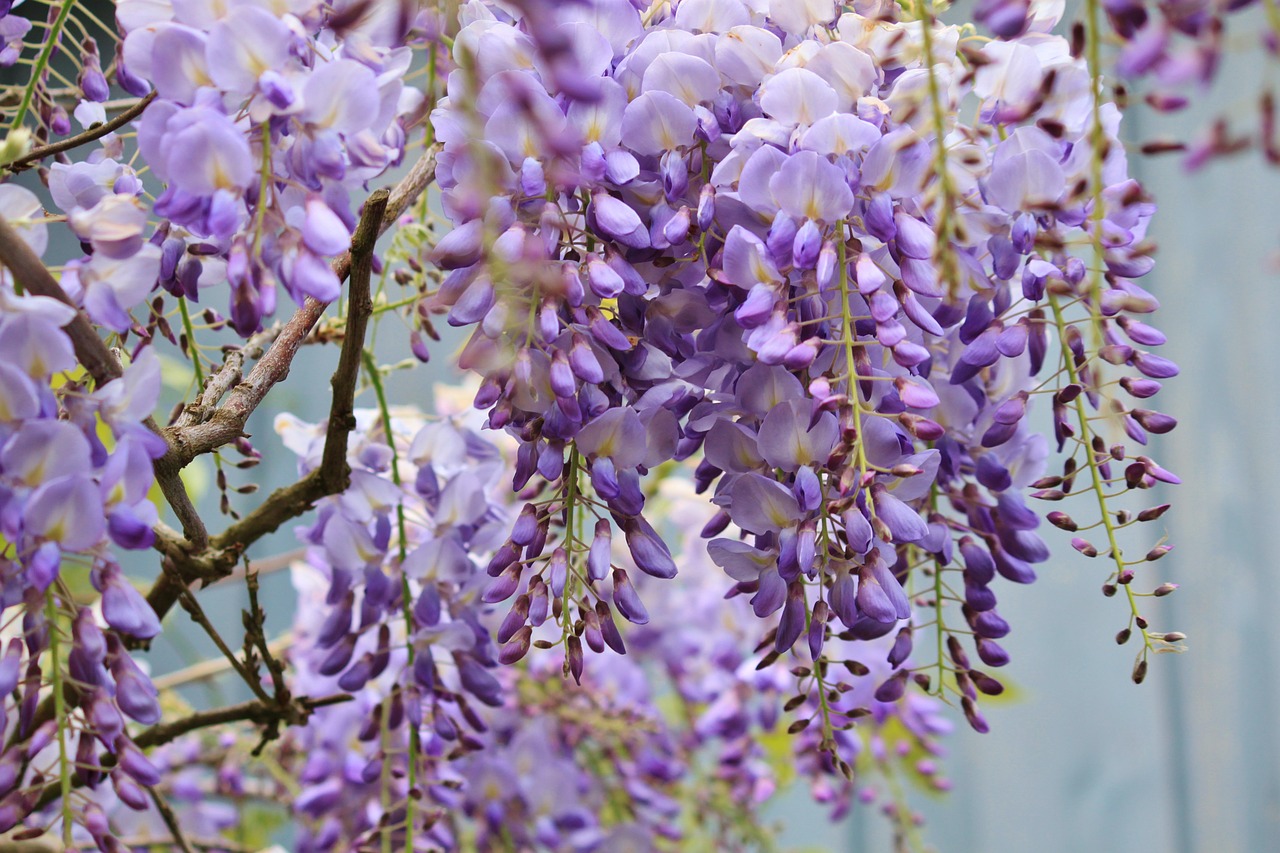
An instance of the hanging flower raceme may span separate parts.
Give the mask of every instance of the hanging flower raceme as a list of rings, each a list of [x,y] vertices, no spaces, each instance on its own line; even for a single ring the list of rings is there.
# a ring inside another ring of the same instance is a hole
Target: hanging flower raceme
[[[165,452],[165,442],[142,425],[157,404],[160,362],[151,348],[139,351],[120,377],[89,391],[65,329],[76,310],[51,298],[19,293],[7,272],[0,286],[0,442],[0,596],[9,627],[0,676],[5,701],[1,766],[7,767],[0,803],[0,821],[6,831],[21,824],[39,825],[36,811],[48,781],[74,753],[77,783],[97,788],[106,782],[135,808],[150,808],[140,785],[149,785],[153,768],[132,742],[124,718],[151,725],[161,719],[156,690],[125,648],[124,639],[147,640],[161,632],[155,612],[119,569],[112,548],[147,549],[153,543],[157,510],[147,495],[153,483],[152,460]],[[30,192],[7,184],[3,196],[6,220],[19,222],[39,206]],[[84,574],[101,597],[98,613],[76,604],[67,590]],[[33,251],[44,252],[45,225],[30,224],[18,230]],[[54,710],[52,693],[74,683]],[[87,811],[76,813],[87,826],[91,816]]]
[[[846,12],[822,3],[768,14],[728,0],[641,17],[625,4],[599,4],[585,33],[586,5],[517,17],[475,1],[456,40],[448,97],[435,112],[445,210],[456,224],[431,253],[445,280],[419,307],[475,329],[461,360],[486,378],[475,404],[520,442],[515,486],[543,482],[490,564],[492,600],[551,589],[568,671],[578,677],[595,601],[635,623],[648,616],[626,571],[602,558],[609,541],[625,540],[634,568],[661,578],[677,566],[646,514],[641,477],[667,461],[703,452],[696,480],[721,511],[706,529],[715,558],[762,617],[780,613],[773,653],[785,655],[818,619],[853,639],[908,635],[918,607],[945,639],[975,636],[974,652],[989,667],[1007,663],[992,579],[1029,583],[1049,553],[1027,497],[1050,498],[1081,469],[1095,474],[1104,518],[1106,483],[1145,488],[1173,476],[1121,445],[1101,445],[1080,405],[1116,413],[1136,443],[1173,420],[1116,396],[1115,372],[1141,397],[1177,368],[1146,350],[1164,338],[1137,318],[1156,304],[1134,281],[1152,268],[1145,228],[1154,207],[1127,173],[1115,106],[1095,101],[1088,68],[1051,29],[1058,15],[1040,3],[1006,40],[975,49],[933,19],[898,20],[898,8]],[[885,689],[912,683],[962,696],[971,723],[984,728],[961,650],[926,675],[894,665]],[[1069,451],[1064,476],[1044,478],[1049,443],[1026,422],[1033,394],[1053,384],[1057,449]],[[558,33],[591,85],[567,87],[547,59]],[[963,576],[962,629],[947,601]],[[1113,548],[1114,582],[1127,583],[1133,574]],[[968,96],[980,101],[975,120],[964,123],[958,104]],[[814,665],[825,666],[822,641],[813,640]]]

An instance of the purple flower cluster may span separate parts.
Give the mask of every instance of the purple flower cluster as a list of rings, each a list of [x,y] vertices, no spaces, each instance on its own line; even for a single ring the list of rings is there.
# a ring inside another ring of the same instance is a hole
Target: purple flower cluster
[[[377,15],[337,32],[331,25],[338,12],[313,0],[211,7],[201,3],[156,4],[142,0],[123,0],[116,11],[123,38],[115,67],[117,83],[133,96],[155,95],[138,124],[137,143],[142,160],[163,186],[150,210],[141,198],[143,186],[115,134],[105,136],[100,149],[81,162],[54,165],[49,183],[56,202],[91,255],[72,264],[63,285],[95,322],[118,333],[137,327],[131,311],[146,302],[157,283],[172,295],[199,302],[201,289],[225,283],[231,290],[230,323],[242,336],[252,334],[275,309],[278,286],[300,304],[308,297],[327,303],[339,297],[340,284],[327,259],[347,249],[356,220],[351,193],[402,160],[406,124],[421,107],[423,94],[403,86],[412,53]],[[76,113],[85,125],[105,119],[100,106],[86,102]],[[158,229],[148,227],[151,212],[162,219]]]
[[[0,285],[0,578],[6,645],[0,665],[0,688],[5,704],[0,730],[6,741],[0,756],[0,825],[6,831],[29,818],[50,778],[59,778],[59,766],[73,760],[76,783],[96,787],[109,779],[118,796],[136,809],[150,806],[140,786],[152,785],[157,773],[125,730],[125,717],[148,725],[161,719],[155,690],[124,646],[124,638],[149,639],[161,631],[155,613],[118,567],[111,548],[143,549],[151,546],[158,512],[147,496],[153,482],[152,459],[164,453],[165,443],[142,425],[155,406],[159,389],[159,360],[150,349],[141,350],[120,377],[89,392],[64,326],[73,318],[75,309],[47,297],[20,293],[7,272]],[[8,221],[29,221],[40,207],[29,191],[8,184],[0,189],[0,207]],[[102,598],[95,609],[77,606],[69,590],[86,577]],[[44,252],[45,226],[32,222],[19,230],[34,252]],[[54,691],[65,693],[57,716],[42,714],[40,702]],[[87,826],[95,825],[88,811],[80,816]]]
[[[582,672],[582,643],[624,650],[608,612],[642,625],[649,618],[626,571],[605,559],[614,530],[623,533],[636,568],[669,579],[677,564],[644,514],[643,474],[702,451],[696,481],[721,511],[705,528],[712,554],[761,618],[780,613],[773,653],[785,654],[803,637],[819,672],[828,638],[899,637],[879,698],[897,698],[909,683],[957,694],[972,725],[985,730],[976,699],[1001,687],[971,664],[958,636],[969,634],[985,667],[1007,664],[993,580],[1029,583],[1049,553],[1025,497],[1060,498],[1086,469],[1100,498],[1119,584],[1131,579],[1114,534],[1134,518],[1111,519],[1104,490],[1177,480],[1150,459],[1092,434],[1084,405],[1116,414],[1136,444],[1175,425],[1145,402],[1177,367],[1149,351],[1165,338],[1139,319],[1157,304],[1135,281],[1153,267],[1144,229],[1154,208],[1128,172],[1114,105],[1096,101],[1089,69],[1063,38],[1045,33],[1057,16],[1040,13],[1021,35],[974,49],[933,19],[897,21],[893,7],[846,12],[829,3],[773,4],[768,15],[735,0],[687,2],[643,20],[628,2],[601,2],[548,10],[531,4],[520,18],[481,3],[468,4],[445,100],[435,112],[445,210],[456,224],[431,255],[448,276],[422,307],[475,328],[461,361],[485,377],[475,405],[520,442],[515,487],[542,482],[491,563],[490,601],[520,594],[509,618],[514,661],[529,647],[524,615],[551,590],[569,673]],[[933,674],[904,666],[917,605],[954,650]],[[1030,402],[1052,385],[1056,444],[1070,451],[1062,477],[1043,478],[1049,443],[1026,423]],[[959,103],[970,96],[980,105],[973,123],[962,122]],[[949,602],[959,602],[964,629],[947,628]],[[823,742],[832,747],[830,714],[823,710]],[[1109,365],[1126,371],[1118,397]],[[1056,512],[1053,523],[1074,530],[1075,522]]]
[[[782,662],[761,664],[745,599],[724,600],[725,583],[693,524],[675,553],[685,570],[671,582],[642,581],[656,608],[653,620],[630,634],[635,655],[598,657],[579,687],[567,686],[557,676],[563,661],[546,654],[496,672],[501,702],[469,706],[461,694],[471,692],[462,663],[429,688],[413,683],[398,629],[387,668],[360,684],[343,684],[343,673],[329,666],[331,625],[350,619],[351,610],[332,601],[334,551],[317,545],[293,571],[299,599],[291,658],[296,673],[293,688],[314,695],[350,691],[352,701],[318,709],[303,728],[291,732],[283,755],[303,786],[293,811],[305,835],[299,850],[354,849],[390,836],[405,845],[409,790],[405,760],[413,727],[422,737],[415,781],[420,842],[447,850],[508,846],[536,850],[663,849],[667,843],[707,843],[732,848],[767,837],[759,811],[779,786],[764,743],[778,731],[791,676]],[[937,737],[950,727],[937,717],[937,702],[917,695],[883,701],[873,698],[887,645],[878,664],[832,707],[852,721],[866,708],[873,715],[857,728],[838,733],[850,761],[861,761],[856,786],[823,760],[807,734],[794,740],[798,766],[810,777],[816,797],[832,804],[837,817],[868,793],[877,766],[940,754]],[[449,640],[420,626],[413,645],[418,657],[476,641],[477,623],[489,631],[497,621],[482,611],[463,610],[462,596],[440,586],[451,624],[468,623]],[[424,469],[446,492],[473,478],[491,488],[497,479],[488,454],[467,452],[467,465],[429,463]],[[664,514],[696,518],[708,512],[682,477],[664,481],[657,505]],[[461,460],[460,447],[410,436],[413,429],[460,428],[457,420],[430,423],[402,412],[397,418],[405,448],[430,443],[442,452],[433,459]],[[288,442],[304,456],[316,431],[287,420],[280,422]],[[321,511],[365,503],[369,490],[355,485]],[[357,647],[374,648],[368,619],[362,614]],[[425,518],[422,503],[406,494],[407,518]],[[414,523],[412,537],[420,550],[435,541]],[[366,579],[355,607],[365,615],[371,587]],[[937,772],[911,766],[908,771],[927,781]],[[352,451],[353,467],[369,455],[368,447]],[[814,713],[791,702],[784,713]],[[473,449],[481,446],[475,434],[463,431]],[[315,529],[303,529],[304,539],[315,540]],[[473,563],[470,578],[484,579]],[[604,645],[588,642],[594,656]],[[659,710],[673,698],[679,707]],[[455,702],[461,716],[446,711]]]
[[[496,486],[506,464],[498,450],[458,418],[430,420],[409,412],[395,414],[388,429],[376,411],[357,410],[356,434],[363,437],[350,448],[351,486],[343,494],[320,502],[316,522],[299,532],[307,547],[307,564],[296,571],[300,600],[291,657],[294,691],[313,696],[352,692],[355,701],[320,710],[296,743],[304,762],[298,772],[303,789],[293,806],[306,831],[298,850],[354,849],[363,840],[392,830],[426,839],[438,807],[416,801],[447,753],[479,749],[476,732],[484,729],[477,708],[501,704],[503,688],[492,670],[498,663],[480,595],[488,581],[478,562],[499,545],[508,517]],[[302,474],[319,464],[325,430],[281,415],[276,428],[299,457]],[[339,799],[353,803],[348,811],[333,808]]]

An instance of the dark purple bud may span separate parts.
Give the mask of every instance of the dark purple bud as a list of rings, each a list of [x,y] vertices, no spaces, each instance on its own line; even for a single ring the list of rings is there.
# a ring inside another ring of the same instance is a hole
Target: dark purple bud
[[[1146,376],[1155,379],[1167,379],[1178,375],[1179,371],[1178,366],[1168,359],[1145,352],[1137,352],[1132,359],[1133,366]]]
[[[805,605],[803,585],[798,582],[792,582],[788,588],[786,600],[780,619],[778,628],[775,638],[775,650],[780,653],[789,651],[799,637],[804,632],[807,612]]]
[[[1036,573],[1027,562],[1014,556],[1003,548],[997,547],[992,555],[995,561],[996,569],[1003,577],[1016,583],[1028,584],[1034,582]]]
[[[1007,636],[1011,630],[1009,624],[992,608],[972,614],[969,620],[971,626],[979,637],[990,639],[997,639]]]
[[[522,627],[526,624],[529,610],[529,595],[521,595],[516,600],[513,606],[500,625],[495,634],[495,639],[500,643],[506,643]]]
[[[161,773],[133,743],[129,738],[122,736],[116,742],[116,754],[118,758],[118,767],[140,785],[147,787],[153,786],[159,783],[162,777]]]
[[[144,791],[130,778],[123,772],[116,771],[111,774],[113,788],[116,794],[123,803],[131,809],[140,812],[147,812],[151,807],[151,802]]]
[[[978,670],[969,670],[968,675],[977,689],[985,695],[996,696],[1004,692],[1004,685],[996,679]]]
[[[987,666],[998,667],[1006,665],[1010,659],[1008,654],[1000,645],[993,641],[980,636],[976,640],[976,644],[978,655]]]
[[[624,530],[629,551],[638,568],[652,576],[665,579],[673,578],[678,570],[667,546],[643,517],[630,519]]]
[[[625,654],[626,650],[624,641],[608,606],[604,601],[596,601],[595,610],[600,632],[605,643],[618,654]]]
[[[643,625],[649,623],[649,615],[624,569],[613,569],[612,577],[613,583],[613,601],[619,612],[623,617],[634,624]]]
[[[455,654],[461,683],[463,688],[483,703],[492,707],[499,707],[502,703],[502,687],[495,677],[476,660],[472,656]]]
[[[900,670],[877,688],[874,694],[874,698],[877,702],[886,703],[892,703],[901,699],[904,694],[909,673],[905,670]]]
[[[426,582],[414,606],[414,620],[419,627],[429,627],[438,625],[442,611],[441,600],[437,585],[433,582]]]
[[[819,660],[825,640],[826,632],[826,624],[829,618],[830,612],[829,606],[825,600],[819,600],[813,607],[807,639],[811,657],[815,661]]]
[[[519,629],[509,641],[503,644],[499,651],[498,660],[504,665],[511,665],[522,659],[529,652],[531,645],[531,637],[532,627],[525,625]]]
[[[0,695],[9,696],[16,688],[20,674],[23,648],[23,642],[17,638],[10,640],[3,658],[0,661]]]
[[[498,577],[493,579],[482,595],[482,601],[489,603],[495,603],[504,601],[516,592],[520,582],[523,564],[516,562],[503,571]]]
[[[567,654],[565,662],[565,667],[574,679],[579,685],[584,665],[584,659],[581,642],[577,636],[571,635],[567,642]]]
[[[337,682],[338,687],[349,692],[355,692],[361,690],[373,675],[373,653],[366,652],[352,666],[342,673]]]
[[[497,577],[515,562],[519,557],[519,549],[509,542],[499,547],[489,562],[486,572],[492,577]]]
[[[354,591],[348,590],[337,607],[333,608],[329,613],[316,636],[316,645],[320,648],[329,648],[351,631],[354,600]]]
[[[355,644],[355,637],[349,634],[341,639],[319,665],[318,671],[321,675],[333,676],[344,670],[354,654]]]
[[[899,631],[889,652],[887,659],[891,667],[897,668],[910,656],[912,649],[912,632],[910,627],[905,627]]]
[[[993,591],[984,584],[979,584],[970,580],[968,572],[965,572],[965,603],[971,609],[980,612],[990,610],[996,606],[997,600]]]

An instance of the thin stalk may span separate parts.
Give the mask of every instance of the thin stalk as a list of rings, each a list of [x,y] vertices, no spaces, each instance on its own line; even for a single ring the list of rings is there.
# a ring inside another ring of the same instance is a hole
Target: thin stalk
[[[76,0],[64,0],[58,15],[49,31],[41,51],[33,67],[32,76],[10,127],[14,131],[23,124],[40,80],[47,68],[54,48],[60,39],[61,34]]]
[[[392,479],[398,489],[403,487],[389,407],[377,362],[372,352],[367,349],[362,352],[365,368],[376,397],[385,435],[391,452],[391,467]],[[418,758],[420,752],[419,733],[416,726],[409,722],[408,778],[409,789],[406,801],[406,823],[405,850],[413,851],[414,816],[415,802],[414,795]],[[402,610],[406,628],[406,646],[408,666],[411,671],[416,657],[412,637],[414,625],[412,610],[412,598],[407,576],[401,572],[402,597]],[[405,512],[402,499],[396,506],[398,555],[402,565],[407,553],[407,541]]]
[[[69,847],[73,842],[70,796],[72,788],[71,767],[66,743],[67,713],[61,669],[60,648],[60,636],[58,624],[58,613],[54,592],[51,588],[46,595],[45,615],[49,630],[49,647],[52,687],[54,700],[59,756],[59,786],[61,801],[62,835],[64,845]]]

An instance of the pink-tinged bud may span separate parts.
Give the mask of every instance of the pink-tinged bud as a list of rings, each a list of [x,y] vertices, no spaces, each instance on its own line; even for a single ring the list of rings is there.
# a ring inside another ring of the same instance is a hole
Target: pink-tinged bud
[[[1125,376],[1120,381],[1120,385],[1132,396],[1142,399],[1154,396],[1162,387],[1161,383],[1153,379],[1129,376]]]
[[[1078,529],[1078,525],[1070,516],[1063,512],[1059,511],[1051,511],[1046,515],[1046,519],[1053,525],[1058,528],[1068,532],[1074,532]]]
[[[1087,557],[1096,557],[1098,553],[1097,549],[1093,545],[1083,538],[1076,537],[1071,540],[1072,547]]]
[[[1136,459],[1143,464],[1148,474],[1157,480],[1173,485],[1177,485],[1182,482],[1180,478],[1160,466],[1148,457],[1144,456],[1140,456]]]
[[[415,330],[410,334],[410,350],[420,363],[428,363],[430,359],[430,351],[422,335],[419,331]]]
[[[1134,409],[1131,414],[1147,431],[1156,434],[1163,434],[1169,432],[1175,428],[1177,424],[1176,419],[1164,413],[1143,409]]]
[[[1149,563],[1160,559],[1174,549],[1172,545],[1167,544],[1158,546],[1149,551],[1145,558]]]
[[[915,437],[925,441],[935,441],[945,436],[945,430],[936,422],[922,416],[905,412],[898,415],[898,422]]]
[[[499,662],[505,665],[511,665],[522,659],[529,651],[531,644],[531,636],[532,628],[526,625],[519,629],[511,640],[501,646],[498,657]]]
[[[487,603],[502,602],[514,594],[519,585],[522,567],[520,563],[513,563],[491,582],[482,595],[482,600]]]
[[[962,709],[967,721],[974,730],[980,734],[984,734],[988,733],[990,729],[989,725],[983,716],[978,710],[975,702],[967,696],[962,698]]]
[[[1154,590],[1152,594],[1157,597],[1161,597],[1166,596],[1172,593],[1177,589],[1179,585],[1174,583],[1163,583]]]

